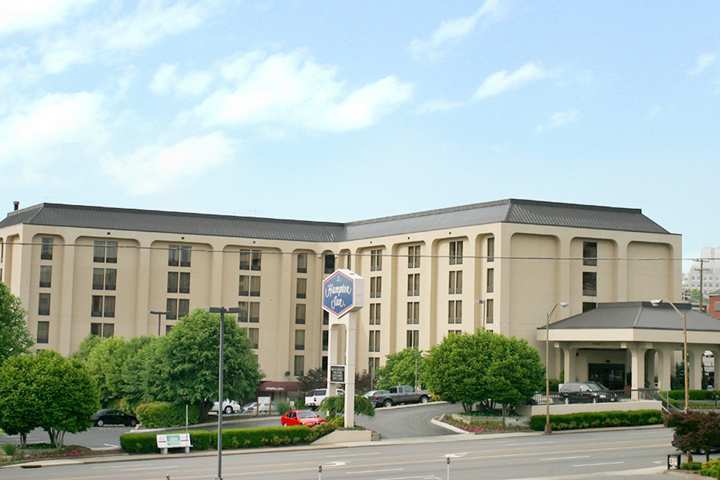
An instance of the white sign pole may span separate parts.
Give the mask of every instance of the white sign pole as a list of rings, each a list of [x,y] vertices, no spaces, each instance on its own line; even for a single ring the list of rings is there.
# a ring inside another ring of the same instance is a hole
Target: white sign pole
[[[346,358],[345,362],[346,366],[345,379],[344,416],[344,424],[345,428],[353,428],[355,412],[354,404],[355,392],[355,371],[357,324],[354,312],[347,314],[346,337]]]

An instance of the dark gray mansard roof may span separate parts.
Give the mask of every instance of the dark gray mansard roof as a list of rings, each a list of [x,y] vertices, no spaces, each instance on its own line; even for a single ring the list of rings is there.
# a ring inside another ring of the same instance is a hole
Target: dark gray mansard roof
[[[0,227],[22,224],[205,235],[281,240],[332,242],[353,240],[493,223],[508,223],[615,230],[665,234],[669,232],[646,216],[638,209],[619,208],[512,199],[503,200],[346,223],[322,222],[145,210],[43,203],[10,213],[0,223]]]
[[[638,329],[682,330],[682,322],[680,317],[669,304],[663,303],[655,307],[649,302],[631,302],[599,303],[598,308],[579,314],[575,315],[551,324],[551,330],[568,329],[601,329],[616,328],[629,329],[633,328]],[[705,313],[691,309],[690,303],[677,304],[680,311],[687,313],[688,330],[695,331],[720,331],[720,321]]]

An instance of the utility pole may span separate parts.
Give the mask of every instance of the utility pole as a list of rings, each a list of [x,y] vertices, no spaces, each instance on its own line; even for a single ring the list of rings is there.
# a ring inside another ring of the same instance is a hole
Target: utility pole
[[[239,313],[239,307],[228,308],[224,307],[213,307],[209,308],[209,313],[220,313],[219,343],[219,356],[218,379],[218,398],[217,421],[217,444],[218,452],[217,475],[216,480],[223,480],[222,473],[222,432],[223,410],[223,403],[224,395],[223,391],[224,371],[224,317],[226,313]]]

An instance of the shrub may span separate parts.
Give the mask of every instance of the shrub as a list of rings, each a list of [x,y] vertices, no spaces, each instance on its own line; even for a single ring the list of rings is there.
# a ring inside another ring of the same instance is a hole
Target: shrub
[[[284,401],[279,401],[277,404],[277,408],[279,415],[283,415],[292,409],[290,404],[288,402]]]
[[[553,430],[567,430],[606,427],[633,426],[659,424],[663,422],[661,411],[649,410],[637,410],[635,411],[620,411],[598,412],[579,413],[562,415],[551,415],[551,423]],[[531,418],[530,426],[533,430],[540,431],[544,429],[545,421],[545,415],[536,415]]]
[[[699,462],[685,462],[680,465],[680,469],[682,470],[697,471],[701,470],[703,466],[703,464]]]
[[[304,426],[282,427],[266,427],[235,429],[228,429],[223,431],[223,449],[251,448],[305,444],[311,443],[334,430],[333,426],[329,424],[324,424],[311,428]],[[213,438],[213,446],[217,449],[216,438]]]
[[[665,417],[665,422],[668,427],[675,428],[672,444],[675,447],[684,452],[709,452],[720,446],[720,414],[712,412],[698,412],[693,411],[686,413],[675,413]]]
[[[708,462],[702,465],[700,472],[702,475],[714,478],[720,477],[720,459],[716,459]]]
[[[344,396],[333,396],[331,397],[326,397],[321,403],[319,407],[319,411],[326,412],[327,416],[331,418],[344,413]],[[367,398],[363,396],[355,395],[355,413],[360,415],[373,416],[375,415],[375,409],[373,403]]]
[[[13,444],[3,444],[2,449],[5,454],[6,455],[11,457],[14,456],[17,451],[17,446]]]
[[[689,400],[701,401],[704,400],[715,400],[718,396],[718,392],[711,390],[689,390]],[[661,395],[664,398],[666,394],[673,400],[684,400],[684,389],[678,389],[676,390],[671,390],[667,392],[662,392]]]
[[[142,432],[140,433],[128,433],[121,435],[120,440],[121,448],[128,453],[159,453],[157,446],[155,432]],[[188,433],[190,433],[192,448],[194,450],[208,450],[214,443],[212,432],[204,430],[193,430]]]
[[[136,414],[142,425],[147,428],[161,428],[185,425],[186,419],[186,412],[185,405],[179,405],[167,402],[151,402],[138,405],[135,409]],[[197,405],[192,405],[189,409],[189,424],[197,423],[199,418],[199,409]]]

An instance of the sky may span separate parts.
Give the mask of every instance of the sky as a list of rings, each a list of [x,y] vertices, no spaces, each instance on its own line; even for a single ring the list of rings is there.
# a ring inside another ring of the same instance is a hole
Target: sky
[[[0,211],[19,199],[23,207],[43,201],[125,207],[335,221],[348,221],[506,198],[521,198],[639,208],[670,231],[683,234],[684,256],[696,256],[704,245],[720,245],[720,201],[720,2],[695,2],[534,0],[424,1],[199,0],[189,1],[41,0],[14,2],[0,0]]]

